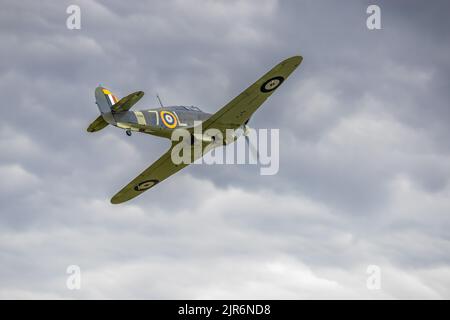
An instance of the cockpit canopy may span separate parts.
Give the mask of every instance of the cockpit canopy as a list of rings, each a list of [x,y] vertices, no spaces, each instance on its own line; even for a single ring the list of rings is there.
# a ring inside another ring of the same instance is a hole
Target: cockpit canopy
[[[193,106],[186,106],[183,108],[187,108],[185,109],[192,111],[197,111],[201,112],[201,109],[197,107]]]
[[[164,107],[167,109],[177,111],[191,111],[202,112],[200,108],[193,106],[171,106],[167,107]]]

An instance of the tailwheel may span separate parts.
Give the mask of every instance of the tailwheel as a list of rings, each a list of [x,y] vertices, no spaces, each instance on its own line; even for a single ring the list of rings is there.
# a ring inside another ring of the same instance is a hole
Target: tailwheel
[[[127,129],[129,130],[126,130],[126,134],[127,136],[131,136],[132,134],[131,130]]]

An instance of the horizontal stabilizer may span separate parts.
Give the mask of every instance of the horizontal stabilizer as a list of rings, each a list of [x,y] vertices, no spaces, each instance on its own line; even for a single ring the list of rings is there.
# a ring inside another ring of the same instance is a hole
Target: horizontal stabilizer
[[[127,111],[143,97],[144,93],[143,91],[139,91],[132,93],[121,99],[110,108],[114,112],[120,112]]]
[[[106,127],[108,124],[101,115],[95,119],[89,126],[87,129],[88,132],[95,132],[100,130]]]

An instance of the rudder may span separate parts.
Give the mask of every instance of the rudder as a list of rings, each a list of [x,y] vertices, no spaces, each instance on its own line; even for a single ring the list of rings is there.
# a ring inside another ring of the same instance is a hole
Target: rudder
[[[101,113],[106,113],[111,112],[111,107],[119,101],[119,99],[111,92],[107,89],[103,87],[100,86],[95,89],[95,95],[96,103]]]

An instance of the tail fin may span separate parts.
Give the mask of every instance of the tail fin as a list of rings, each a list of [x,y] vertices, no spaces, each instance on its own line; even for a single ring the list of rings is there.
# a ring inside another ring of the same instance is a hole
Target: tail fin
[[[87,129],[88,132],[95,132],[100,130],[107,126],[108,122],[103,118],[103,114],[111,112],[111,106],[117,103],[119,99],[107,89],[100,86],[95,89],[95,95],[96,103],[98,107],[101,114],[91,123]]]
[[[140,91],[135,92],[128,95],[120,100],[106,88],[100,86],[95,89],[95,95],[96,103],[98,107],[101,114],[96,120],[94,120],[87,129],[88,132],[95,132],[100,130],[107,126],[109,121],[108,118],[111,118],[111,115],[104,115],[107,113],[111,113],[122,112],[127,111],[143,97],[144,92]]]
[[[95,89],[95,93],[96,103],[98,107],[100,112],[103,113],[111,112],[111,107],[119,101],[119,99],[107,89],[103,87],[100,86]]]

